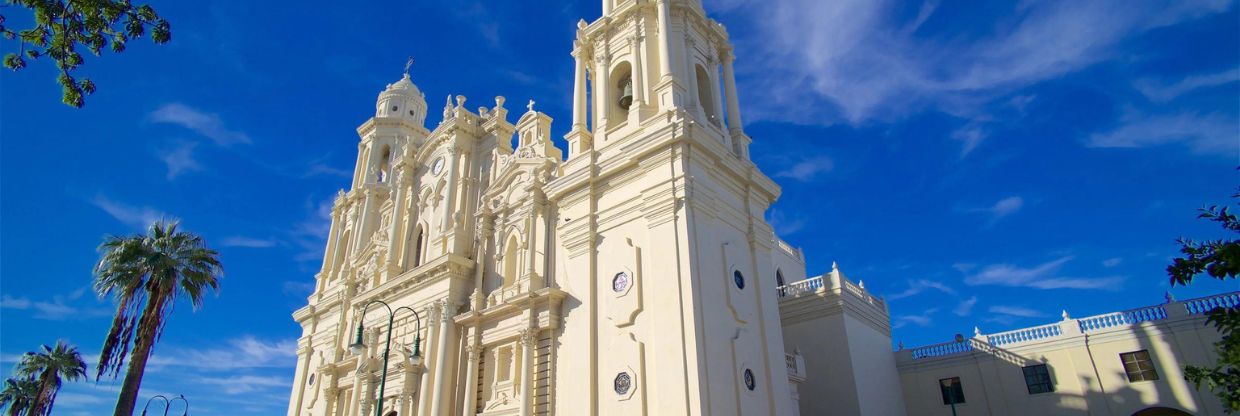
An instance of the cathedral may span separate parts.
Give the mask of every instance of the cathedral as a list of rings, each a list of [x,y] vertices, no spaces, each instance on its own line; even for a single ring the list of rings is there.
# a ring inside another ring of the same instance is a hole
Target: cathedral
[[[428,102],[408,74],[379,93],[373,116],[356,129],[360,139],[351,187],[335,197],[325,257],[307,304],[292,315],[302,328],[288,416],[437,415],[903,415],[938,409],[939,385],[925,377],[955,369],[941,358],[984,350],[959,346],[988,340],[981,334],[959,344],[893,353],[887,304],[835,269],[821,276],[807,277],[803,253],[778,238],[764,216],[781,189],[750,160],[733,67],[734,53],[724,26],[706,16],[700,0],[603,0],[603,17],[577,23],[571,125],[563,151],[552,142],[551,119],[529,102],[511,115],[504,96],[470,111],[463,96],[449,97],[435,128],[427,129]],[[945,406],[972,400],[978,414],[979,384],[967,375],[942,391]]]

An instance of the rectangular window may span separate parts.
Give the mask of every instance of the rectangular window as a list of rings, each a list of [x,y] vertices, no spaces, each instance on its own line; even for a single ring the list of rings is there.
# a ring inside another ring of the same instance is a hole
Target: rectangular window
[[[945,405],[965,403],[965,399],[962,386],[959,377],[952,377],[939,380],[939,384],[942,396],[943,404]]]
[[[1159,380],[1159,378],[1152,362],[1152,360],[1147,350],[1138,351],[1119,354],[1120,355],[1125,371],[1130,382]]]
[[[1055,390],[1049,374],[1048,366],[1044,364],[1026,366],[1022,368],[1023,373],[1029,394],[1038,394],[1052,392]]]

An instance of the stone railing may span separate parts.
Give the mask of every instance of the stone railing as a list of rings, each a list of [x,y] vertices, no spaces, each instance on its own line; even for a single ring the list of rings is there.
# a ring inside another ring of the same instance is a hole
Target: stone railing
[[[998,346],[1028,342],[1060,336],[1062,332],[1060,324],[1057,323],[1010,331],[987,335],[987,339],[991,345]]]
[[[1216,308],[1240,306],[1240,291],[1216,295],[1177,302],[1173,300],[1167,303],[1071,320],[1065,311],[1063,321],[1055,323],[986,335],[976,328],[973,337],[959,342],[949,342],[918,347],[906,350],[902,346],[897,353],[908,354],[906,359],[910,358],[914,360],[963,354],[978,350],[993,352],[999,351],[996,347],[1013,347],[1071,336],[1115,330],[1128,329],[1133,325],[1166,320],[1170,318],[1205,314]]]
[[[823,275],[795,282],[784,285],[777,288],[780,297],[795,296],[793,297],[806,293],[813,293],[824,287],[823,280]]]
[[[1215,308],[1222,307],[1235,307],[1240,305],[1240,292],[1233,292],[1212,296],[1187,300],[1182,302],[1185,306],[1189,314],[1204,314]]]
[[[843,293],[846,293],[870,305],[880,308],[886,308],[884,300],[874,296],[867,291],[863,284],[856,284],[845,278],[837,278],[833,272],[828,274],[814,277],[784,285],[777,288],[778,295],[782,298],[792,298],[812,293],[816,293],[822,290],[831,290],[839,287]]]
[[[974,343],[978,342],[973,339],[967,339],[959,342],[948,342],[914,348],[910,350],[911,355],[913,359],[920,359],[953,355],[970,352],[976,349]]]
[[[1094,316],[1080,319],[1077,320],[1082,333],[1089,333],[1113,327],[1161,320],[1167,318],[1166,305],[1157,305],[1137,309]]]
[[[781,239],[777,237],[775,237],[774,241],[777,247],[792,257],[804,263],[803,254],[801,250],[792,246],[788,243]]]

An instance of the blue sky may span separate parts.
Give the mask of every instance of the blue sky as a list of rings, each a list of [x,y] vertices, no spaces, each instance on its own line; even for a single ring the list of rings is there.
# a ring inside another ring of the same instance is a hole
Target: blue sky
[[[1226,202],[1240,182],[1240,13],[1233,1],[1091,1],[898,2],[883,0],[707,0],[710,15],[727,25],[737,47],[738,82],[754,159],[785,191],[768,216],[786,240],[806,251],[810,274],[821,274],[836,260],[847,275],[889,299],[896,341],[910,346],[943,341],[978,326],[989,332],[1054,321],[1062,310],[1081,316],[1158,303],[1168,289],[1181,299],[1237,289],[1237,283],[1204,282],[1171,290],[1163,269],[1176,252],[1175,237],[1221,237],[1215,226],[1194,219],[1197,207]],[[322,255],[329,198],[348,183],[358,141],[354,129],[371,115],[377,92],[399,78],[406,56],[417,57],[412,76],[436,110],[441,96],[464,94],[478,107],[503,94],[512,103],[535,99],[560,133],[568,130],[572,61],[569,53],[576,19],[598,17],[597,1],[458,2],[359,2],[342,9],[338,2],[151,2],[173,26],[173,41],[163,47],[135,41],[124,54],[88,59],[80,73],[100,85],[83,110],[63,106],[50,63],[35,62],[23,72],[0,74],[0,360],[7,366],[22,352],[63,337],[79,346],[93,364],[109,323],[112,305],[88,292],[97,245],[105,235],[137,232],[154,217],[173,216],[221,250],[227,272],[220,294],[195,313],[187,304],[178,306],[149,368],[142,394],[185,393],[200,414],[270,415],[284,412],[299,331],[289,314],[304,303]],[[71,383],[59,397],[57,415],[93,414],[112,405],[117,383]],[[20,28],[29,18],[9,11],[9,25]]]

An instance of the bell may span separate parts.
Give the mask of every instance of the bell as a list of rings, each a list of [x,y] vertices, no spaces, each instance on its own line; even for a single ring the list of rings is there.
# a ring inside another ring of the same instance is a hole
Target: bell
[[[631,80],[626,79],[621,86],[621,97],[619,98],[618,105],[624,110],[629,110],[633,101],[633,89]]]

